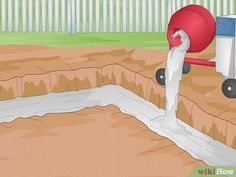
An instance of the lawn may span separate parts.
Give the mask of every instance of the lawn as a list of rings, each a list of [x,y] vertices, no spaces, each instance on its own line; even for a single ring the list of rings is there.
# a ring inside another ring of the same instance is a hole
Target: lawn
[[[125,46],[129,47],[150,48],[157,48],[168,49],[168,43],[166,39],[166,33],[78,33],[75,35],[68,35],[68,33],[26,33],[20,32],[22,33],[18,33],[0,32],[0,45],[20,45],[18,44],[25,45],[40,45],[52,47],[70,47],[93,46]]]

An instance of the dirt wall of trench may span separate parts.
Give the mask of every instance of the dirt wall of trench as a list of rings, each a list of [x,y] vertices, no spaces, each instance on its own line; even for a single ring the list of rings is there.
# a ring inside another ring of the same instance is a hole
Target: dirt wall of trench
[[[131,91],[156,105],[161,108],[165,107],[164,87],[157,84],[151,79],[144,76],[140,73],[132,71],[124,66],[117,64],[110,64],[100,68],[88,67],[75,70],[69,70],[49,72],[43,74],[33,75],[26,75],[22,77],[3,81],[0,81],[0,99],[3,100],[13,99],[17,97],[27,97],[41,95],[53,92],[61,92],[79,90],[111,84],[119,85]],[[201,107],[184,96],[180,95],[179,100],[177,115],[180,119],[193,127],[215,139],[235,149],[236,149],[236,126],[232,123],[210,114],[201,109]]]

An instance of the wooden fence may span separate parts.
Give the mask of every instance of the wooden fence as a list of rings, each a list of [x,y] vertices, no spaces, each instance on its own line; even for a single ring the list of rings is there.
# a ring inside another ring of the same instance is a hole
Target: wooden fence
[[[211,13],[216,16],[231,14],[235,13],[235,0],[0,0],[1,10],[0,14],[1,18],[0,28],[2,32],[68,32],[72,34],[78,32],[165,32],[168,21],[173,13],[180,8],[189,4],[198,4],[208,8]]]

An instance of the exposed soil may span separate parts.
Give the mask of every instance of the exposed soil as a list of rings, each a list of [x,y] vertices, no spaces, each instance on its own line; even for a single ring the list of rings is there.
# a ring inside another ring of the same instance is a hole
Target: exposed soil
[[[4,123],[0,124],[0,166],[1,176],[8,177],[91,177],[150,177],[162,177],[166,176],[170,177],[184,177],[191,173],[193,167],[205,164],[201,161],[195,160],[187,153],[179,148],[171,141],[151,131],[143,124],[133,117],[129,115],[121,113],[118,108],[111,106],[105,107],[97,107],[85,109],[79,112],[60,114],[49,114],[42,117],[33,117],[26,119],[19,118],[11,123]]]
[[[82,48],[66,48],[62,49],[41,47],[37,46],[2,46],[0,49],[0,100],[13,99],[17,97],[24,97],[42,95],[51,92],[61,92],[74,90],[78,90],[110,84],[116,84],[130,90],[161,108],[165,107],[164,87],[157,84],[155,80],[155,72],[160,68],[165,66],[167,51],[163,50],[139,49],[120,47],[104,47]],[[223,77],[212,68],[197,66],[192,66],[191,72],[183,77],[181,84],[177,115],[181,119],[193,127],[219,141],[231,147],[236,149],[236,99],[229,99],[224,96],[221,90],[221,85],[223,82]],[[194,54],[188,54],[188,56],[206,59],[214,57],[214,48],[210,47],[200,53]]]

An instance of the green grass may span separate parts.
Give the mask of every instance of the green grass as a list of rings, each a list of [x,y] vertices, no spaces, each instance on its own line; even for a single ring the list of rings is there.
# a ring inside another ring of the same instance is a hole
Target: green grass
[[[151,48],[168,48],[168,43],[166,39],[166,33],[78,33],[75,35],[69,35],[66,33],[22,33],[24,32],[18,33],[10,33],[6,32],[6,33],[2,32],[0,35],[0,45],[39,45],[53,47],[70,47],[93,46],[124,46],[128,47]]]

